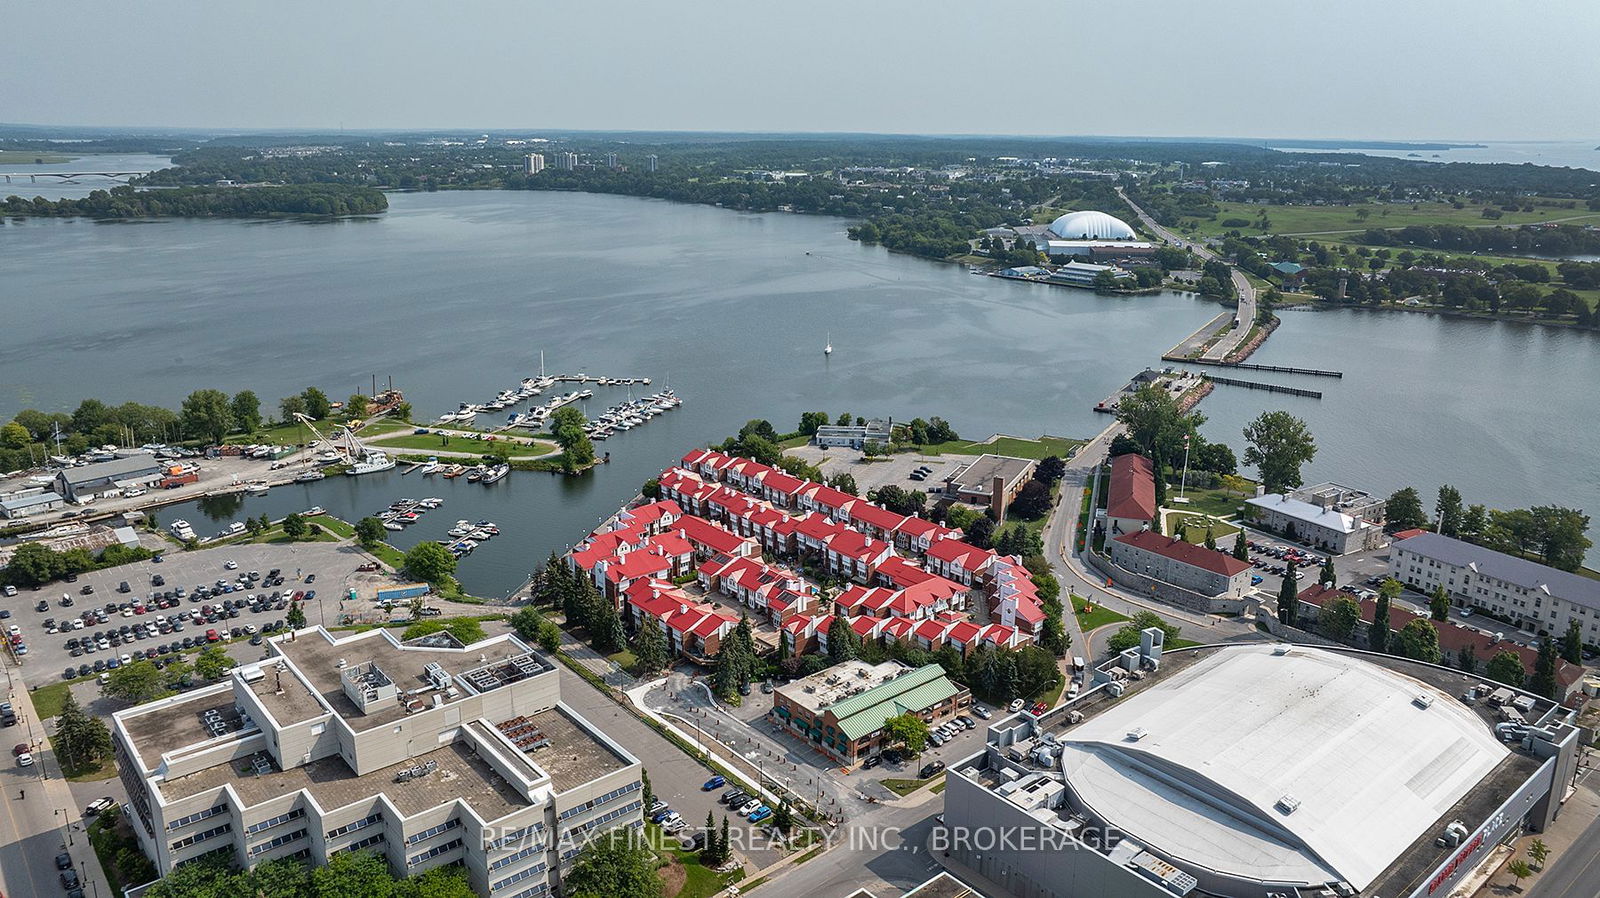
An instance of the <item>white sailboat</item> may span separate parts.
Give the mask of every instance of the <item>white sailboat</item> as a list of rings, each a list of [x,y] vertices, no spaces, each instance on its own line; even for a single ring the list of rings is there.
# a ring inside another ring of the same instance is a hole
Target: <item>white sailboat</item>
[[[834,351],[831,342],[831,332],[826,339],[824,350],[825,356],[830,355]]]

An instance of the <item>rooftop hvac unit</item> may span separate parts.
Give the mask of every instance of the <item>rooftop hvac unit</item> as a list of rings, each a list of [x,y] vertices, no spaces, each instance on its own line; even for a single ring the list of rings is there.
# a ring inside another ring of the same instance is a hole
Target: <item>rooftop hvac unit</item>
[[[1273,647],[1272,654],[1276,656],[1280,656],[1288,654],[1290,650],[1290,646],[1283,644],[1278,644]]]
[[[1126,733],[1126,738],[1130,741],[1136,742],[1140,741],[1148,735],[1148,731],[1145,727],[1139,726],[1131,729]]]
[[[1276,806],[1286,814],[1292,814],[1297,810],[1301,803],[1297,797],[1291,794],[1286,794],[1277,799]]]
[[[1425,709],[1430,708],[1434,700],[1432,696],[1426,693],[1418,693],[1412,698],[1412,703],[1420,708]]]
[[[1106,685],[1107,694],[1113,697],[1121,697],[1124,693],[1126,688],[1124,684],[1119,681],[1112,681]]]

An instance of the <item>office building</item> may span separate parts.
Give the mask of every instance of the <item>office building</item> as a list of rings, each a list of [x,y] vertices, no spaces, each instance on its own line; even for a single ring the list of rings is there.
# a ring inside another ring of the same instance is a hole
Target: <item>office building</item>
[[[555,667],[510,633],[464,646],[446,632],[403,641],[386,629],[341,636],[313,627],[270,641],[267,659],[235,668],[225,682],[118,712],[113,719],[116,759],[132,810],[130,822],[146,855],[161,873],[202,857],[219,855],[243,867],[290,856],[320,863],[341,852],[364,849],[382,855],[397,874],[414,876],[435,866],[460,863],[478,894],[494,898],[538,898],[556,889],[587,835],[641,823],[640,761],[562,702]]]
[[[949,680],[938,663],[915,668],[891,661],[875,665],[860,661],[847,661],[778,688],[770,718],[790,733],[831,758],[850,766],[887,746],[882,732],[886,720],[910,712],[933,725],[971,706],[971,692]]]
[[[1342,555],[1380,547],[1386,542],[1380,518],[1375,522],[1341,509],[1339,492],[1329,490],[1299,498],[1294,494],[1266,494],[1246,500],[1247,513],[1256,525],[1334,555]]]

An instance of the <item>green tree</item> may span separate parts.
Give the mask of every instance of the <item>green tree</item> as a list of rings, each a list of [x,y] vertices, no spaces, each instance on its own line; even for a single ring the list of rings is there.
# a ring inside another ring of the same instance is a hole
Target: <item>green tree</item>
[[[1447,621],[1450,605],[1449,597],[1442,585],[1436,586],[1431,594],[1429,605],[1431,618],[1436,621]]]
[[[31,441],[31,435],[26,427],[13,420],[0,428],[0,448],[18,450],[26,448]]]
[[[371,551],[375,549],[384,542],[387,531],[382,521],[375,517],[368,516],[360,519],[355,526],[355,535],[362,548]]]
[[[414,578],[436,585],[448,582],[456,570],[457,560],[446,548],[433,541],[424,541],[414,546],[405,553],[403,564],[405,570]]]
[[[204,440],[212,444],[220,444],[233,426],[230,400],[222,391],[213,389],[201,389],[193,392],[183,400],[179,418],[183,432],[193,438]]]
[[[57,719],[57,731],[54,743],[61,757],[64,766],[70,769],[81,769],[97,763],[111,755],[112,745],[110,734],[104,722],[99,718],[87,714],[68,689]]]
[[[1237,533],[1232,552],[1233,557],[1242,561],[1249,561],[1248,545],[1245,532],[1242,530]]]
[[[1428,663],[1438,663],[1441,659],[1438,632],[1431,620],[1415,617],[1396,633],[1397,653],[1407,658]]]
[[[590,840],[581,850],[571,871],[565,878],[565,894],[580,898],[661,898],[664,884],[656,874],[656,857],[640,834],[631,829],[613,831]]]
[[[921,754],[928,745],[929,728],[926,722],[914,713],[903,713],[886,719],[883,726],[883,738],[886,743],[903,747],[914,754]]]
[[[1583,661],[1583,643],[1581,627],[1580,623],[1575,619],[1570,621],[1562,639],[1561,650],[1561,657],[1569,663],[1582,665]]]
[[[1374,619],[1368,629],[1368,645],[1371,650],[1377,652],[1389,652],[1391,631],[1389,624],[1392,601],[1402,593],[1402,585],[1392,578],[1387,578],[1380,586],[1375,604]]]
[[[1528,679],[1526,686],[1528,690],[1547,698],[1555,698],[1558,690],[1557,674],[1560,660],[1556,639],[1547,637],[1541,640],[1532,677]]]
[[[1165,645],[1171,646],[1181,633],[1181,627],[1166,621],[1154,612],[1148,611],[1139,611],[1131,619],[1114,633],[1108,641],[1108,647],[1113,654],[1139,646],[1141,642],[1141,634],[1144,629],[1155,627],[1163,629]]]
[[[1244,454],[1244,463],[1257,467],[1265,493],[1282,493],[1302,485],[1301,467],[1313,459],[1316,452],[1315,440],[1305,422],[1284,411],[1264,412],[1244,428],[1244,436],[1249,445]]]
[[[284,518],[281,525],[284,535],[291,541],[298,541],[305,538],[309,533],[309,526],[304,517],[297,513],[291,513]]]
[[[1120,400],[1115,411],[1116,419],[1127,427],[1128,435],[1144,454],[1153,457],[1174,457],[1182,451],[1182,441],[1186,435],[1192,438],[1206,418],[1198,413],[1184,413],[1169,391],[1153,384],[1148,384]]]
[[[293,630],[303,629],[307,624],[306,616],[302,602],[294,601],[290,605],[286,613],[285,621],[289,628]]]
[[[1208,525],[1206,529],[1203,544],[1206,549],[1213,551],[1217,551],[1217,546],[1213,527]]]
[[[1297,583],[1294,576],[1296,572],[1296,563],[1291,560],[1288,564],[1286,573],[1282,580],[1277,605],[1277,611],[1280,621],[1286,625],[1292,627],[1297,626],[1299,610]]]
[[[1342,593],[1325,602],[1318,613],[1318,628],[1322,634],[1335,641],[1348,642],[1354,634],[1357,626],[1361,620],[1361,611],[1358,601]]]
[[[1509,863],[1506,869],[1514,878],[1514,889],[1520,889],[1520,880],[1531,876],[1532,872],[1527,861],[1517,858]]]
[[[296,414],[307,414],[307,407],[303,396],[297,394],[281,399],[279,405],[281,418],[284,423],[294,423]]]
[[[1385,516],[1387,527],[1391,532],[1395,532],[1425,527],[1428,523],[1418,491],[1411,487],[1405,487],[1392,494],[1385,502]]]
[[[787,833],[793,826],[793,813],[786,798],[782,798],[774,812],[771,824],[781,833]]]
[[[65,574],[65,561],[60,554],[39,542],[26,542],[18,546],[9,563],[0,573],[8,583],[19,586],[35,587],[51,581]]]
[[[356,393],[349,396],[345,404],[344,411],[347,419],[353,420],[367,417],[369,406],[369,398],[363,394]]]
[[[328,418],[332,410],[330,400],[324,392],[315,386],[304,389],[300,395],[304,404],[305,412],[309,417],[320,420]]]
[[[1436,503],[1435,514],[1437,522],[1437,530],[1440,534],[1454,538],[1460,536],[1464,513],[1461,493],[1451,485],[1445,484],[1439,487]]]
[[[641,625],[634,639],[633,648],[638,663],[638,671],[642,676],[652,674],[664,668],[669,661],[667,644],[660,627],[652,620],[647,619]]]
[[[1458,669],[1469,674],[1476,674],[1479,665],[1475,647],[1469,642],[1457,652],[1456,660]]]
[[[646,500],[655,501],[660,499],[662,495],[662,489],[659,479],[655,478],[649,478],[641,487],[641,494]]]
[[[1320,573],[1318,582],[1331,589],[1336,587],[1337,583],[1337,573],[1333,564],[1332,557],[1328,556],[1324,560]]]
[[[259,397],[252,391],[244,390],[235,394],[230,401],[230,411],[234,427],[241,432],[250,433],[259,429],[262,423],[262,416]]]
[[[829,422],[829,416],[824,412],[805,412],[800,416],[798,428],[799,432],[807,436],[813,436],[821,426],[826,426]]]
[[[847,618],[843,614],[835,616],[828,630],[828,653],[830,661],[835,664],[856,659],[860,656],[861,645],[860,638],[851,627]]]
[[[1549,846],[1539,838],[1535,838],[1528,848],[1528,853],[1531,860],[1542,870],[1544,867],[1551,853]]]
[[[550,427],[555,439],[562,449],[562,463],[565,471],[572,473],[585,469],[594,463],[595,453],[591,440],[583,428],[588,424],[581,411],[574,406],[568,405],[557,410],[551,416]]]
[[[1526,680],[1526,670],[1520,658],[1516,653],[1509,650],[1503,650],[1495,655],[1489,662],[1485,673],[1489,679],[1517,688],[1521,688]]]
[[[212,644],[203,649],[196,657],[193,663],[194,673],[208,681],[216,681],[225,676],[229,670],[236,666],[237,662],[229,656],[221,644]]]
[[[1486,506],[1479,504],[1473,504],[1468,506],[1462,518],[1460,537],[1466,540],[1476,542],[1481,540],[1488,526]]]
[[[1066,631],[1058,602],[1057,609],[1054,613],[1047,611],[1039,641],[1040,646],[1057,658],[1064,657],[1071,645],[1071,635]]]
[[[139,660],[110,672],[107,683],[102,687],[103,693],[110,697],[132,704],[140,704],[170,694],[163,670],[157,668],[149,660]]]
[[[602,654],[610,655],[620,651],[626,646],[626,635],[617,608],[611,601],[602,599],[597,605],[590,623],[590,637],[593,647]]]

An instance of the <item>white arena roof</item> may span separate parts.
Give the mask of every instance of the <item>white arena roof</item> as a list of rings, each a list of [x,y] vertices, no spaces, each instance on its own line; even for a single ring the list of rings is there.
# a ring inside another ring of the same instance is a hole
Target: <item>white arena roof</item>
[[[1065,214],[1055,219],[1048,228],[1051,232],[1064,240],[1134,240],[1138,236],[1129,225],[1116,217],[1100,211],[1080,211]]]
[[[1509,754],[1482,719],[1452,697],[1432,687],[1354,656],[1298,646],[1278,655],[1272,645],[1225,648],[1070,729],[1064,738],[1063,769],[1074,795],[1107,824],[1162,855],[1228,876],[1308,886],[1344,880],[1361,891]],[[1413,700],[1421,694],[1433,699],[1427,707]]]

